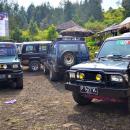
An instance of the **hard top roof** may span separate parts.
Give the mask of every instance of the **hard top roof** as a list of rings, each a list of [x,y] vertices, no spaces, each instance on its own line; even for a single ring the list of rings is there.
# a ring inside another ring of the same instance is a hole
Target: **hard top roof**
[[[127,39],[130,39],[130,31],[129,33],[125,33],[119,36],[111,37],[106,39],[106,41],[108,40],[112,40],[125,39],[123,40]]]
[[[23,42],[23,44],[45,44],[52,43],[52,41],[33,41],[29,42]]]
[[[73,43],[74,44],[85,43],[85,41],[77,40],[60,40],[62,41],[57,41],[54,43],[60,43],[63,44],[61,43],[65,44],[64,43],[68,44]]]
[[[13,42],[0,42],[0,44],[16,44]]]

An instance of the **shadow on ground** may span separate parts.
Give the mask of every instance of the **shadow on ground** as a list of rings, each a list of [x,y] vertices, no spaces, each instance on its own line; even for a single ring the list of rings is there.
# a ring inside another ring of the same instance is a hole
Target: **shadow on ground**
[[[123,103],[107,103],[101,102],[103,103],[91,103],[93,104],[86,106],[82,106],[76,105],[75,104],[74,109],[76,112],[75,114],[70,114],[68,117],[68,122],[73,122],[77,124],[78,124],[84,128],[83,130],[95,129],[100,129],[104,127],[105,127],[105,130],[108,129],[113,129],[115,130],[115,128],[118,129],[125,129],[125,130],[129,129],[128,126],[128,125],[130,121],[130,114],[127,112],[125,107]],[[91,127],[88,127],[89,126]],[[96,128],[95,127],[96,125]]]
[[[2,98],[5,97],[11,97],[12,95],[12,97],[16,96],[20,94],[21,90],[15,89],[10,85],[12,84],[4,83],[0,83],[0,96],[2,96]]]

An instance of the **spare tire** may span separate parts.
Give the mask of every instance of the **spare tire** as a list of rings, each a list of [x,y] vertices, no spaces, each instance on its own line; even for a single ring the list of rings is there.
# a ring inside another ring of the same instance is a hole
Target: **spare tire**
[[[62,62],[64,66],[69,67],[73,66],[76,62],[76,58],[73,52],[68,51],[63,53],[61,59],[62,57]]]

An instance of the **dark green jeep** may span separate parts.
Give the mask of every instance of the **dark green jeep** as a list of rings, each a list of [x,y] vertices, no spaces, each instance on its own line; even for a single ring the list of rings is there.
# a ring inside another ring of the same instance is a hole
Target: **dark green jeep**
[[[94,61],[85,62],[75,66],[71,67],[71,68],[67,73],[67,81],[65,85],[65,89],[72,91],[74,100],[79,104],[82,105],[90,104],[93,98],[106,100],[115,101],[125,101],[128,103],[124,104],[128,107],[127,108],[130,112],[130,33],[127,33],[120,36],[110,38],[105,41],[96,57]]]
[[[23,73],[21,65],[19,60],[18,57],[16,50],[16,45],[14,43],[8,42],[0,42],[0,85],[3,82],[8,82],[13,84],[13,86],[17,89],[22,89],[23,87]]]

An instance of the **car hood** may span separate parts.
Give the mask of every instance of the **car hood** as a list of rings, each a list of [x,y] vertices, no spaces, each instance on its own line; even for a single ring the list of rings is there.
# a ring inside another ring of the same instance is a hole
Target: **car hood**
[[[0,63],[6,63],[4,64],[14,63],[18,63],[19,61],[19,59],[15,56],[7,56],[3,57],[0,57]]]
[[[112,71],[114,70],[115,72],[116,70],[119,71],[123,70],[121,71],[126,71],[129,65],[129,61],[127,60],[96,60],[98,61],[86,62],[82,63],[74,66],[70,68],[73,69],[89,69],[93,70],[91,69],[96,70],[103,70]]]

